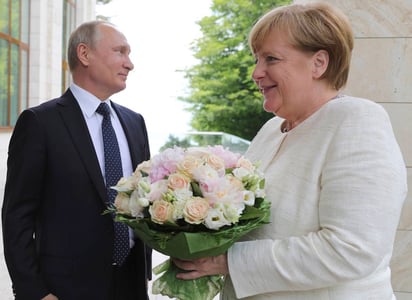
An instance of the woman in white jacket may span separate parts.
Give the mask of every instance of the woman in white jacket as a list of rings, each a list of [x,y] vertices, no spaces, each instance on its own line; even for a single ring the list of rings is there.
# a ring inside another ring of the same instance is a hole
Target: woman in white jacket
[[[383,300],[395,299],[391,285],[390,262],[396,230],[407,190],[405,165],[387,114],[381,106],[372,101],[343,95],[339,92],[347,81],[353,44],[353,34],[347,18],[339,11],[326,4],[313,3],[305,5],[290,5],[276,8],[263,16],[252,29],[249,40],[256,62],[253,78],[264,97],[264,109],[277,115],[264,125],[252,142],[246,156],[253,161],[261,161],[261,168],[266,178],[266,194],[272,204],[271,223],[254,231],[241,241],[234,244],[225,255],[189,261],[174,260],[177,266],[188,271],[177,275],[184,280],[212,274],[227,275],[221,299],[240,299],[364,300],[368,299]]]

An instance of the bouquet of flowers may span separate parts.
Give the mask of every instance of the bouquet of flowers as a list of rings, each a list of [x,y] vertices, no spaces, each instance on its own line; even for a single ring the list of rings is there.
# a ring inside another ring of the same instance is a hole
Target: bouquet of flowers
[[[136,235],[150,247],[163,254],[182,259],[192,259],[223,254],[239,238],[254,229],[268,223],[270,206],[264,199],[264,179],[262,173],[258,171],[257,166],[242,156],[220,146],[206,146],[208,147],[170,148],[141,163],[130,177],[122,178],[114,188],[118,192],[114,205],[110,211],[115,213],[115,220],[128,224],[134,231]],[[190,299],[211,300],[222,290],[223,282],[222,276],[208,276],[193,280],[180,280],[175,277],[179,270],[168,260],[152,270],[157,274],[164,273],[152,284],[152,293],[165,295],[182,300]]]

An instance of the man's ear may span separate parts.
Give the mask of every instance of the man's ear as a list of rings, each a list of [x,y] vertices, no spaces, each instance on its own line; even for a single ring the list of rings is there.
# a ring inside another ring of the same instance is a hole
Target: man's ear
[[[83,66],[88,66],[89,64],[89,58],[88,56],[90,48],[86,45],[87,44],[81,43],[77,46],[77,55],[80,62]]]
[[[325,50],[319,50],[314,54],[312,58],[313,60],[313,69],[312,73],[314,78],[318,79],[322,77],[322,75],[326,72],[329,62],[329,55],[327,51]]]

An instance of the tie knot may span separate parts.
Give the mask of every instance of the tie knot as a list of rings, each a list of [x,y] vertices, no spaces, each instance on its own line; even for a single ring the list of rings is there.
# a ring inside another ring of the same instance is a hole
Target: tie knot
[[[105,103],[101,103],[96,110],[96,112],[100,114],[104,117],[110,116],[110,110],[109,105]]]

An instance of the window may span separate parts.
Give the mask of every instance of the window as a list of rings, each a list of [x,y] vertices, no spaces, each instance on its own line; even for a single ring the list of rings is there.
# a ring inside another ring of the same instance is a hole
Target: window
[[[17,120],[18,114],[28,106],[28,79],[29,35],[29,0],[0,0],[0,101],[0,129],[13,127]]]
[[[71,33],[75,28],[75,0],[65,0],[63,6],[63,21],[62,44],[62,73],[63,71],[62,78],[62,92],[64,92],[68,87],[71,81],[70,71],[68,64],[67,53],[68,41]]]

